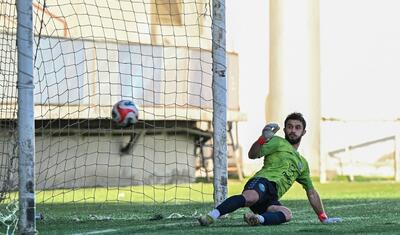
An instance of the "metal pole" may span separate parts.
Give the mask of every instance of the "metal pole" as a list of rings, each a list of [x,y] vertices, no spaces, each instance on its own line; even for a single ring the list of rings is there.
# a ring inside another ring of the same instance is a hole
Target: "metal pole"
[[[213,93],[213,149],[214,167],[213,171],[214,177],[214,203],[216,207],[225,200],[227,196],[227,176],[228,178],[227,169],[227,133],[226,129],[227,121],[227,107],[226,62],[226,39],[225,16],[225,0],[213,0],[212,37],[213,74],[213,81],[212,85]]]
[[[395,171],[394,169],[395,176],[395,180],[396,182],[400,182],[400,134],[396,134],[395,137],[395,154],[394,158],[395,156],[394,162],[395,160]]]
[[[33,92],[34,88],[33,81],[33,25],[32,0],[17,0],[17,20],[18,24],[17,29],[18,70],[18,79],[17,83],[18,93],[18,131],[19,163],[18,167],[19,179],[19,234],[36,234],[35,215],[35,194],[34,171],[35,142],[34,131],[34,113]]]
[[[269,12],[270,18],[269,86],[269,91],[265,106],[266,122],[275,122],[282,123],[286,116],[292,112],[297,111],[303,113],[308,122],[307,127],[307,133],[301,144],[301,151],[306,156],[310,157],[309,162],[309,167],[312,175],[318,174],[319,168],[318,162],[320,155],[321,96],[320,77],[320,49],[319,0],[269,0],[270,6]],[[289,88],[293,86],[300,88],[308,96],[297,97],[295,102]]]
[[[325,143],[321,141],[320,148],[319,167],[319,171],[320,183],[326,183],[327,181],[327,173],[326,175],[327,167],[327,160],[329,156],[329,154],[327,150],[326,151]],[[323,120],[321,120],[320,123],[320,137],[324,137],[324,128],[322,128],[324,124]]]

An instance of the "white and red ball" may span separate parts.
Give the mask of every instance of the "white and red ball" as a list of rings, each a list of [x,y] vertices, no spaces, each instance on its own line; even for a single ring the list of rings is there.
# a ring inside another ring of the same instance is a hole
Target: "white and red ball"
[[[136,105],[132,101],[128,100],[121,100],[114,105],[112,109],[112,120],[120,126],[125,127],[135,124],[138,120],[139,115],[139,111]]]

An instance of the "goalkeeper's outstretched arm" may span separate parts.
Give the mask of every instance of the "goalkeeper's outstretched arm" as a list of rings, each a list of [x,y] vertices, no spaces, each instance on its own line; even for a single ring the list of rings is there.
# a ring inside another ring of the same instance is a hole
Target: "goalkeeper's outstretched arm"
[[[337,223],[342,221],[342,219],[340,218],[329,218],[325,212],[322,202],[319,195],[315,189],[309,189],[311,190],[307,190],[307,196],[310,203],[310,204],[317,215],[320,222],[326,224],[333,223]]]

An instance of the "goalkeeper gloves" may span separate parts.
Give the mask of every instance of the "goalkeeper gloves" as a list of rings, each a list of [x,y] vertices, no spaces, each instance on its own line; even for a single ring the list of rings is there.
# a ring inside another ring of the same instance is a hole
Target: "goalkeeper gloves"
[[[268,140],[272,138],[275,133],[280,129],[279,125],[275,123],[269,123],[263,128],[262,133],[260,137],[257,142],[261,145],[262,145],[268,141]]]
[[[326,214],[326,213],[323,212],[319,214],[318,217],[321,222],[321,223],[326,224],[338,223],[342,222],[342,219],[337,217],[335,218],[336,217],[328,218]]]

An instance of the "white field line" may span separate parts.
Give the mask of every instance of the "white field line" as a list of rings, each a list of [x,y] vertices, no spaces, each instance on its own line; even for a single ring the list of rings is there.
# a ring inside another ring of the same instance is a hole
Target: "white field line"
[[[98,230],[89,232],[81,233],[76,233],[72,235],[83,235],[98,234],[102,234],[107,233],[116,232],[119,230],[115,229],[107,229],[103,230]]]
[[[83,235],[98,234],[115,233],[113,232],[123,231],[131,229],[135,229],[149,227],[153,227],[156,225],[152,224],[150,225],[142,224],[144,225],[126,226],[125,226],[119,229],[115,229],[97,230],[88,232],[80,233],[76,233],[72,235]],[[197,224],[197,221],[191,221],[189,222],[170,223],[166,224],[159,225],[157,226],[164,227],[178,227],[182,225],[195,224]]]

